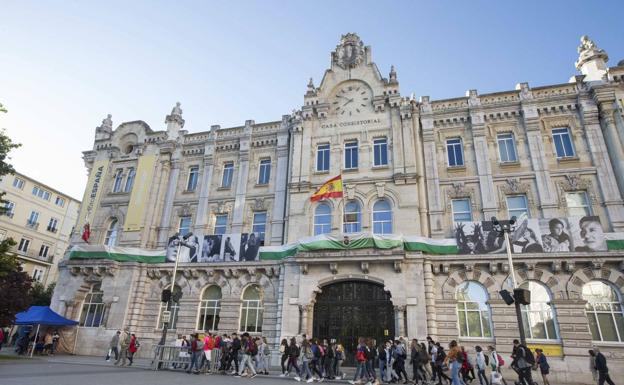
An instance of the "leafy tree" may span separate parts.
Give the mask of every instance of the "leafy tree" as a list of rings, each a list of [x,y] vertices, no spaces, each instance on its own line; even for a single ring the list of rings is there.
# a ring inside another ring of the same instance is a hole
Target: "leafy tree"
[[[32,279],[22,269],[19,262],[15,256],[10,253],[10,249],[16,244],[10,237],[0,242],[0,326],[12,324],[14,320],[15,314],[25,310],[29,307],[32,300],[30,293]],[[7,162],[9,152],[20,145],[12,142],[10,138],[6,135],[4,130],[0,130],[0,177],[5,175],[14,173],[13,167]],[[6,210],[3,204],[0,207],[0,215]],[[0,112],[7,112],[0,102]],[[0,195],[0,203],[4,203],[3,197],[4,191]]]
[[[36,306],[49,306],[51,302],[52,297],[56,283],[51,283],[47,288],[42,284],[38,282],[33,284],[30,292],[32,299],[31,305]]]

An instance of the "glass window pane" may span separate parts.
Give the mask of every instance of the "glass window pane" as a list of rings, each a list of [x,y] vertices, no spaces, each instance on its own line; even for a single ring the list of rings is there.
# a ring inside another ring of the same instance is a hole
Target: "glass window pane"
[[[468,321],[469,337],[481,337],[483,336],[481,328],[480,312],[470,311],[467,312]]]
[[[603,341],[618,341],[617,331],[616,330],[616,326],[612,314],[608,313],[598,313],[597,316]]]
[[[485,311],[482,311],[481,314],[483,329],[483,336],[486,337],[492,337],[491,326],[490,328],[491,323],[490,321],[489,312]]]
[[[468,336],[468,333],[466,319],[466,313],[463,311],[459,311],[458,314],[459,327],[460,331],[460,336]]]

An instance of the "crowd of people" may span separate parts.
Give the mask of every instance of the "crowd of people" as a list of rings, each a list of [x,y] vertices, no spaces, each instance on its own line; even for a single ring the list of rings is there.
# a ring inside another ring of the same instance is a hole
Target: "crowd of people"
[[[478,379],[480,385],[508,385],[500,370],[506,365],[503,355],[498,354],[493,346],[466,348],[453,340],[446,347],[427,336],[427,342],[420,342],[416,339],[409,341],[402,337],[378,343],[373,339],[360,338],[354,355],[356,370],[352,379],[348,379],[342,368],[347,356],[344,346],[336,340],[321,340],[303,335],[282,340],[276,353],[280,358],[281,377],[293,377],[295,381],[322,382],[327,379],[346,380],[351,384],[408,383],[427,385],[467,385]],[[243,333],[221,334],[207,332],[203,335],[193,334],[189,337],[179,335],[176,344],[176,357],[172,358],[170,368],[183,370],[190,374],[221,374],[253,378],[259,375],[268,375],[273,352],[266,338]],[[549,385],[550,366],[547,357],[541,349],[532,350],[514,339],[510,367],[519,376],[514,385],[532,385],[537,384],[533,377],[534,371],[540,375],[543,385]],[[115,365],[132,365],[134,355],[140,346],[137,337],[126,329],[115,334],[111,340],[106,360],[115,359]],[[590,351],[590,368],[597,383],[615,385],[609,376],[606,357],[596,348]]]
[[[19,355],[31,354],[31,348],[33,355],[54,355],[57,349],[60,338],[59,330],[48,328],[42,332],[37,333],[35,329],[31,326],[21,326],[12,333],[8,328],[4,329],[0,328],[0,348],[4,345],[14,347],[15,352]]]

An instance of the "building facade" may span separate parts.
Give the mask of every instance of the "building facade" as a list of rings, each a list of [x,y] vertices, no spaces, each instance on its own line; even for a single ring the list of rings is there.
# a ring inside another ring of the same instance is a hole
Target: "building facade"
[[[12,251],[19,260],[25,272],[29,274],[35,281],[40,282],[45,286],[57,281],[58,275],[58,264],[63,258],[69,247],[71,234],[77,221],[80,201],[47,186],[23,174],[17,173],[13,175],[6,175],[0,181],[0,190],[6,193],[3,199],[7,201],[5,205],[7,210],[4,215],[0,216],[0,239],[12,238],[16,243]]]
[[[148,250],[170,249],[172,239],[186,234],[193,245],[183,259],[173,288],[183,293],[179,302],[160,303],[160,292],[172,284],[172,263],[123,262],[103,259],[66,259],[61,266],[62,288],[54,293],[53,308],[81,323],[77,353],[100,354],[116,329],[129,326],[144,341],[146,355],[160,338],[163,310],[172,311],[171,334],[208,330],[260,332],[276,345],[281,338],[301,334],[340,339],[351,350],[358,335],[380,339],[401,336],[423,339],[427,334],[444,343],[457,338],[464,346],[494,345],[507,354],[518,331],[514,310],[503,302],[498,291],[511,288],[510,267],[489,218],[520,218],[513,240],[516,281],[533,292],[533,303],[523,311],[530,343],[542,346],[552,357],[553,373],[563,381],[586,376],[586,351],[596,343],[611,355],[611,370],[624,374],[623,254],[614,247],[624,229],[624,178],[623,65],[607,68],[608,55],[585,36],[580,43],[577,75],[567,83],[533,88],[522,82],[513,90],[481,95],[472,89],[464,97],[442,100],[401,96],[394,66],[385,78],[372,60],[372,51],[354,34],[346,34],[331,54],[331,62],[318,87],[310,79],[302,108],[271,123],[246,122],[243,126],[188,133],[179,103],[166,118],[166,131],[154,131],[143,121],[123,123],[114,130],[110,114],[96,130],[94,148],[83,155],[90,175],[77,227],[90,223],[92,244]],[[247,258],[252,235],[263,242],[264,250],[295,242],[306,246],[281,259]],[[439,254],[409,247],[409,243],[391,243],[402,236],[406,239],[455,239],[456,252]],[[342,175],[344,198],[311,202],[310,197],[319,186],[336,175]],[[219,244],[229,259],[211,257],[215,242]],[[322,238],[333,247],[309,247]],[[80,235],[72,240],[80,247]]]

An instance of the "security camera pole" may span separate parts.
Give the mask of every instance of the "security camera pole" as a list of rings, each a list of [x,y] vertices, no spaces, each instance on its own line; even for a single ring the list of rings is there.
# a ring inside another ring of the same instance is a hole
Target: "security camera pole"
[[[526,346],[526,339],[524,326],[521,308],[521,304],[519,300],[518,289],[517,283],[515,278],[515,274],[512,256],[512,248],[509,234],[515,230],[516,218],[514,215],[511,219],[500,221],[493,217],[492,218],[493,229],[504,236],[509,268],[514,294],[514,302],[521,344]]]

